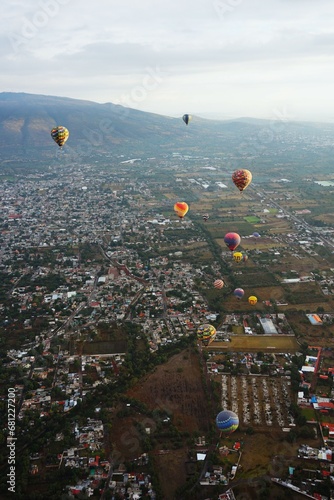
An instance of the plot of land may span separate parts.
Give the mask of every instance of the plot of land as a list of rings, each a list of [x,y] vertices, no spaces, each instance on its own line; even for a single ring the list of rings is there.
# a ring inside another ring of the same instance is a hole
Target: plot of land
[[[262,351],[263,352],[297,352],[300,348],[294,336],[286,335],[258,335],[254,336],[250,335],[236,335],[231,337],[231,342],[212,342],[209,346],[202,348],[211,351],[221,351],[254,352]]]
[[[221,376],[222,391],[221,396],[221,407],[230,409],[239,416],[240,427],[256,426],[261,429],[278,427],[282,428],[294,423],[290,411],[290,405],[293,401],[291,392],[290,381],[285,377],[280,377],[270,378],[266,376],[245,375],[237,376],[225,374]]]
[[[201,372],[198,354],[188,350],[171,358],[168,362],[161,366],[157,367],[154,373],[141,380],[139,384],[129,391],[128,395],[145,403],[151,410],[158,409],[163,410],[173,415],[173,423],[177,426],[180,431],[184,431],[195,432],[200,430],[203,432],[208,430],[210,423],[211,416],[208,415],[208,406],[205,400],[206,398],[201,378]]]

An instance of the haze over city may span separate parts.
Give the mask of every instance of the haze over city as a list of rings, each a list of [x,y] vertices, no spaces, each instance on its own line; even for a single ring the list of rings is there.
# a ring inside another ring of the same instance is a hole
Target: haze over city
[[[328,0],[319,2],[275,0],[269,2],[233,0],[186,0],[163,3],[146,0],[139,3],[132,0],[120,2],[101,0],[97,3],[74,0],[6,1],[2,4],[1,67],[1,91],[36,93],[105,102],[119,103],[125,106],[170,116],[181,116],[186,112],[208,118],[224,119],[245,116],[260,118],[281,119],[282,115],[288,120],[333,121],[334,113],[331,97],[333,73],[333,26],[334,4]]]

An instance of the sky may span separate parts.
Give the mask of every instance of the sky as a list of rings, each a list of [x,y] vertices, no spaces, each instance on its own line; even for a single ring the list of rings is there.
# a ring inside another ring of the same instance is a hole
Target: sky
[[[208,118],[226,119],[242,117],[268,118],[274,120],[301,120],[334,122],[334,0],[93,0],[2,0],[0,24],[0,91],[53,95],[89,100],[101,103],[110,102],[145,111],[176,117],[187,113]]]

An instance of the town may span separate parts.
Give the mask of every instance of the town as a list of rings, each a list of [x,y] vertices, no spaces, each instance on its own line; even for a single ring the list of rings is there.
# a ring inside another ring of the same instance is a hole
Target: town
[[[241,198],[228,187],[227,175],[217,167],[217,159],[194,158],[173,153],[159,160],[117,157],[96,164],[64,165],[55,163],[15,180],[4,179],[0,185],[1,201],[0,269],[1,379],[2,402],[6,401],[8,386],[15,388],[18,448],[23,451],[21,491],[58,495],[66,493],[78,498],[161,498],[167,487],[158,471],[171,454],[187,449],[170,473],[174,490],[184,495],[184,474],[175,471],[186,463],[186,480],[208,497],[207,488],[220,487],[220,498],[233,498],[234,483],[249,489],[247,463],[255,436],[274,437],[288,457],[275,466],[269,457],[265,466],[281,474],[270,474],[273,484],[267,488],[286,489],[318,498],[330,498],[334,476],[331,453],[334,442],[333,351],[334,316],[333,309],[334,280],[332,226],[314,226],[309,218],[316,201],[310,198],[305,212],[305,201],[281,178],[268,190],[257,184]],[[239,429],[226,439],[214,430],[214,411],[229,408],[239,416]],[[248,257],[241,264],[234,261],[222,238],[231,227],[241,233],[241,251]],[[178,406],[187,389],[193,386],[191,369],[196,371],[207,405],[189,401],[182,413]],[[215,340],[206,347],[196,343],[197,328],[208,322],[217,329]],[[161,370],[175,359],[168,382],[185,384],[177,396],[163,384]],[[189,201],[190,213],[181,221],[173,212],[174,201],[185,198]],[[245,290],[245,299],[240,300],[231,293],[239,285]],[[148,376],[160,376],[155,395]],[[213,282],[220,277],[225,284],[221,290],[214,289]],[[254,308],[246,297],[255,294],[259,301]],[[4,423],[3,442],[12,442]],[[217,444],[218,453],[211,456],[213,444]],[[203,220],[203,213],[210,213],[209,220]],[[315,193],[321,188],[313,182]],[[61,491],[57,485],[62,476]]]

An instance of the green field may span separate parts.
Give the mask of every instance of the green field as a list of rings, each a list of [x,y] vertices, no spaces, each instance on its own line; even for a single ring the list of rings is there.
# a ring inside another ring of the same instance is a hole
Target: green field
[[[299,346],[294,335],[290,335],[236,335],[231,337],[231,342],[213,342],[208,346],[203,348],[204,350],[215,351],[258,352],[258,351],[265,352],[295,352],[299,350]]]
[[[245,219],[248,223],[255,224],[260,222],[260,218],[259,218],[256,216],[246,216],[248,217],[244,217],[244,221]]]

